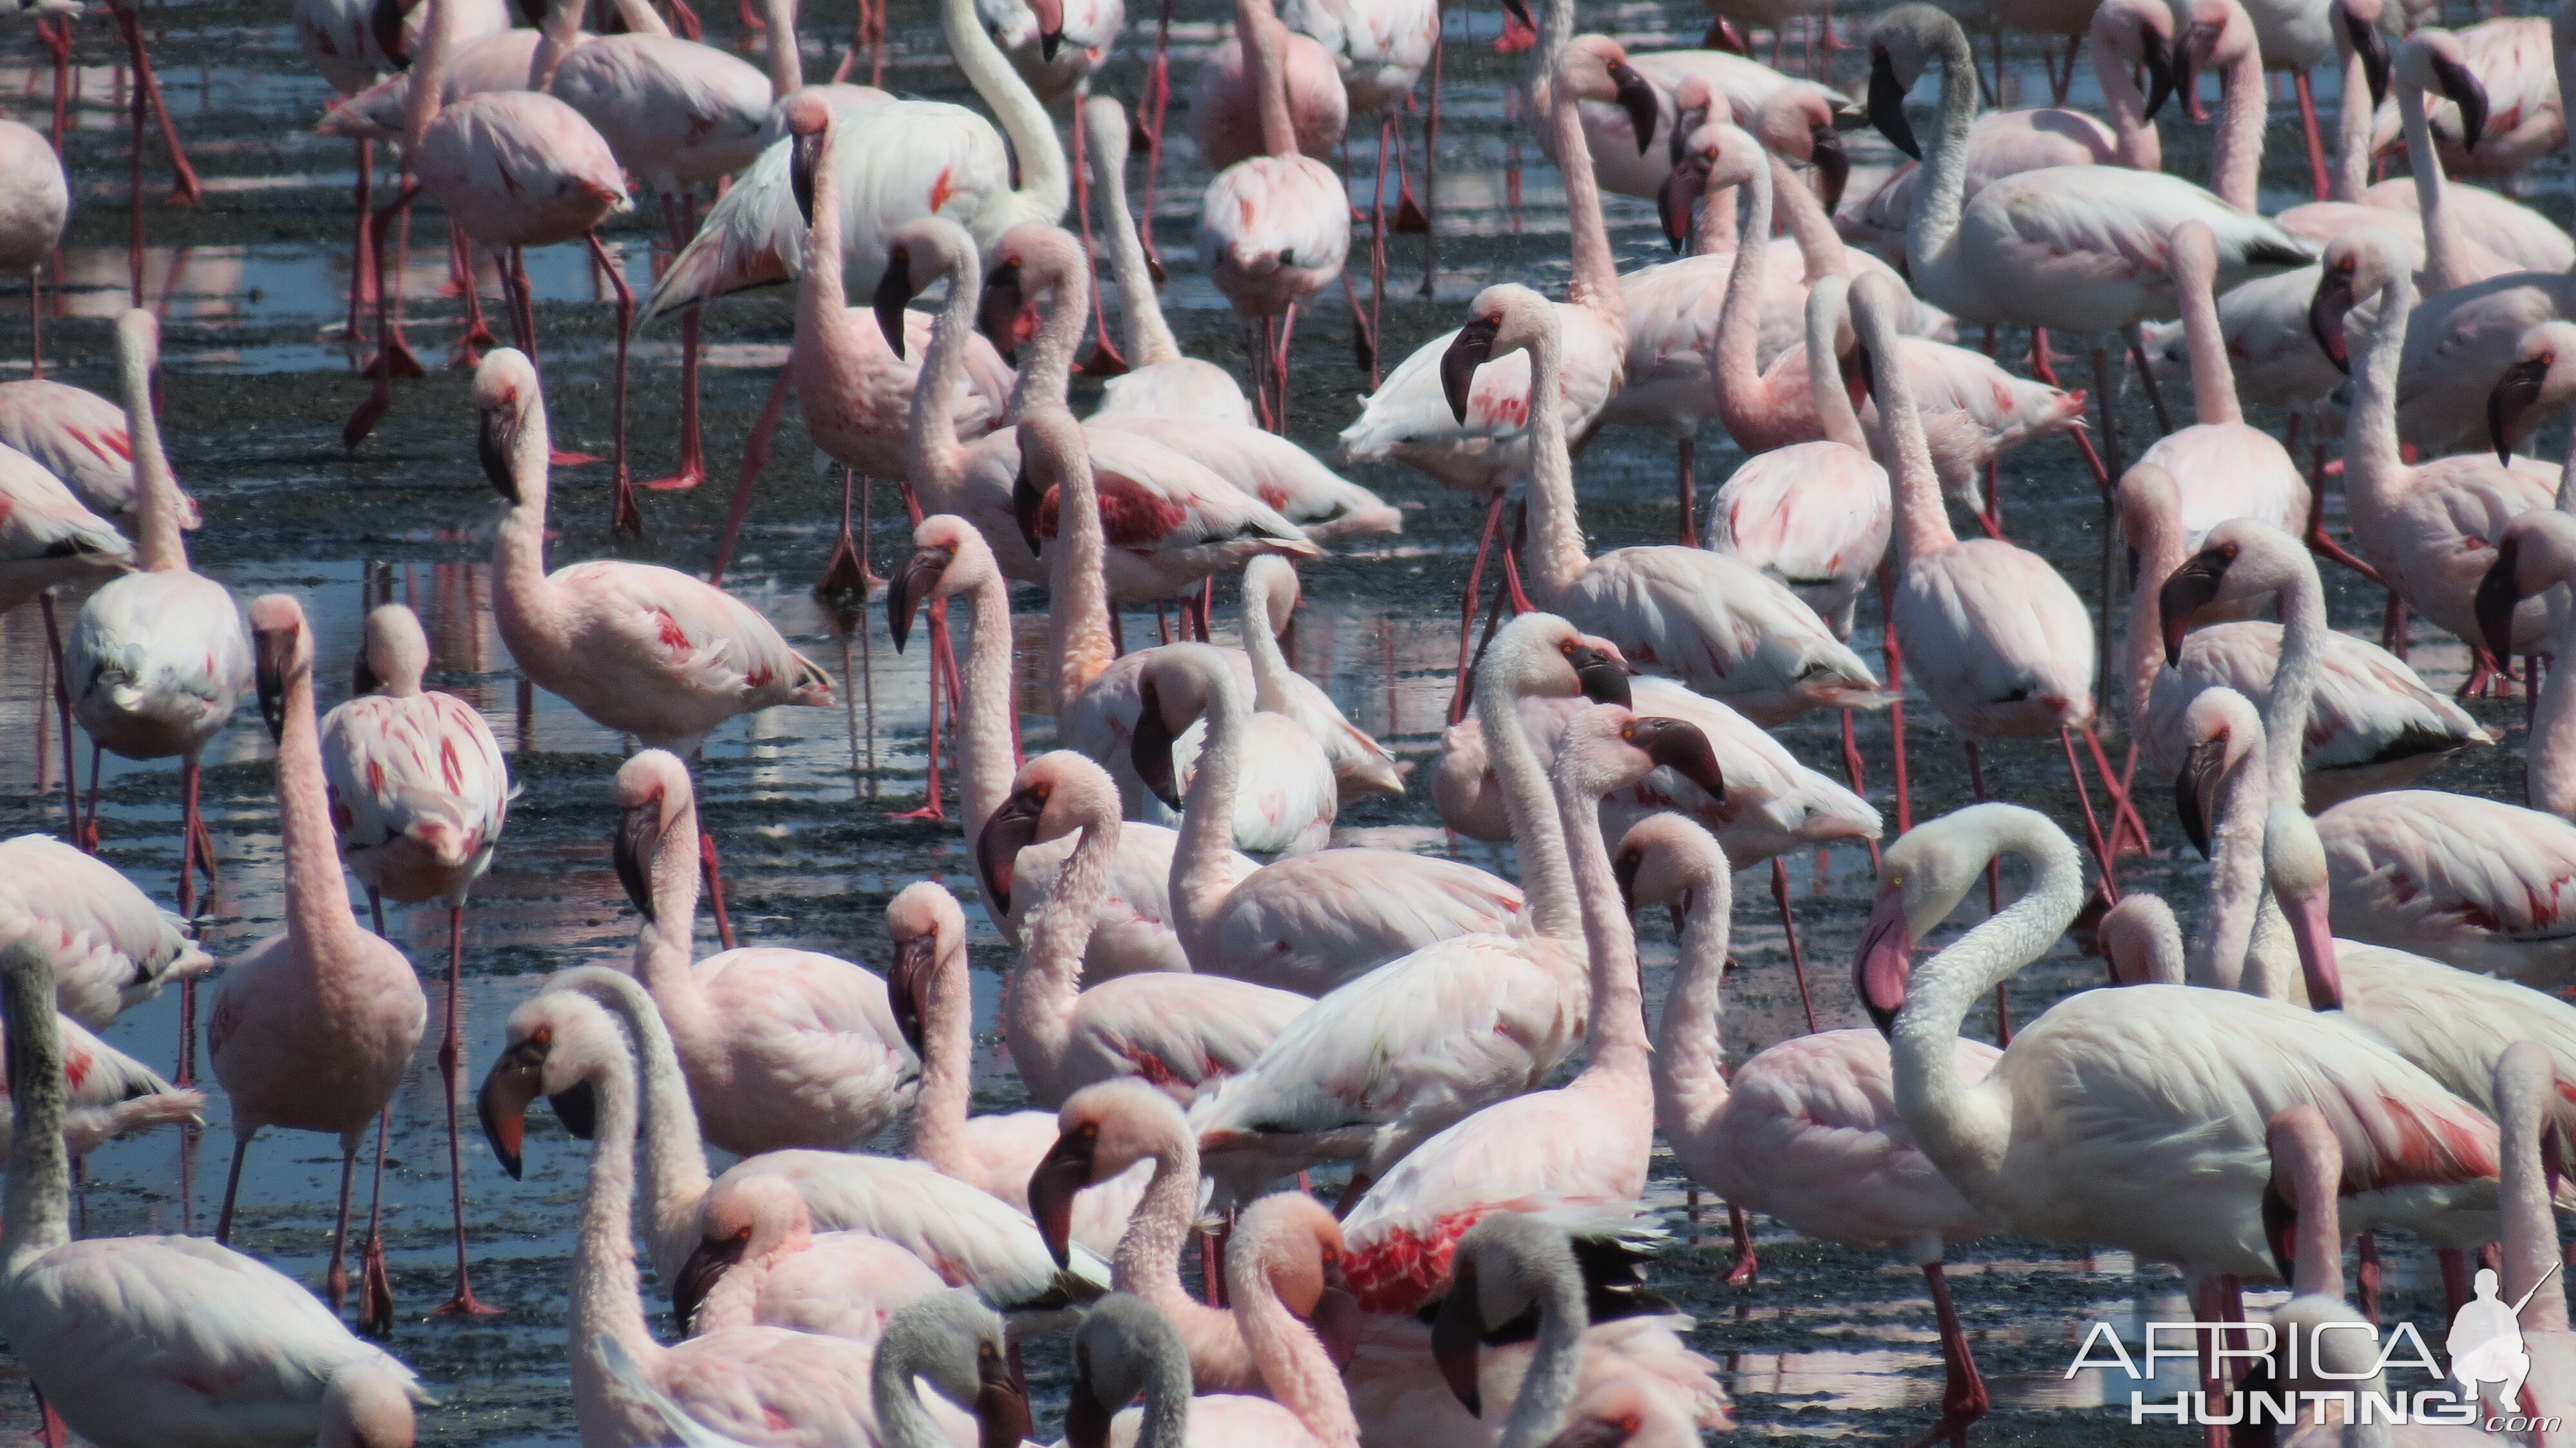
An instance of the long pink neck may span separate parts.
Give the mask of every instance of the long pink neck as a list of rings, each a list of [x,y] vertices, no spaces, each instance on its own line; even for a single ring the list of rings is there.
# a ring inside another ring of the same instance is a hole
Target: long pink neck
[[[1017,765],[1013,741],[1014,700],[1011,685],[1012,625],[1007,585],[996,568],[971,590],[973,629],[964,671],[965,706],[960,741],[961,799],[965,839],[978,839],[985,823],[1008,796]]]
[[[285,716],[278,743],[276,765],[281,844],[285,862],[285,908],[294,957],[321,975],[361,944],[361,933],[351,909],[333,827],[320,749],[311,669],[308,661],[291,669],[285,681]]]
[[[1557,803],[1582,912],[1590,965],[1592,1001],[1586,1033],[1589,1060],[1572,1085],[1631,1099],[1651,1118],[1648,1056],[1635,937],[1607,851],[1600,822],[1601,788],[1590,787],[1562,762],[1557,772]]]
[[[2123,647],[2130,719],[2147,720],[2154,685],[2164,666],[2162,638],[2157,624],[2161,584],[2184,563],[2184,537],[2174,510],[2174,494],[2167,489],[2158,502],[2148,506],[2124,505],[2121,514],[2122,529],[2139,558]]]
[[[1615,325],[1624,346],[1626,311],[1586,136],[1582,127],[1576,89],[1561,72],[1554,79],[1551,118],[1567,206],[1572,267],[1567,299]]]
[[[2556,1099],[2551,1059],[2544,1048],[2515,1043],[2499,1066],[2495,1108],[2500,1140],[2499,1196],[2503,1219],[2502,1295],[2510,1301],[2530,1295],[2518,1319],[2524,1331],[2566,1333],[2569,1329],[2565,1271],[2559,1271],[2561,1254],[2552,1206],[2552,1182],[2542,1149],[2542,1134],[2555,1129],[2545,1106]]]
[[[1690,254],[1697,256],[1716,256],[1731,253],[1738,244],[1737,198],[1732,187],[1709,190],[1704,196],[1694,223]]]
[[[981,282],[980,264],[969,246],[957,257],[949,278],[949,292],[942,305],[917,378],[907,440],[911,479],[927,511],[957,511],[962,500],[964,449],[958,435],[955,416],[966,389],[965,364]]]
[[[2202,929],[2191,938],[2186,971],[2195,982],[2230,991],[2244,987],[2247,955],[2264,891],[2263,834],[2268,802],[2260,750],[2247,752],[2225,775],[2222,812],[2212,842],[2209,916]]]
[[[1877,398],[1878,451],[1891,476],[1900,572],[1930,554],[1958,542],[1948,520],[1906,368],[1901,362],[1901,341],[1890,319],[1869,308],[1855,306],[1853,315],[1873,364]]]
[[[1722,423],[1731,434],[1747,437],[1776,430],[1770,389],[1758,370],[1757,359],[1763,295],[1767,280],[1768,239],[1774,208],[1774,183],[1768,164],[1757,167],[1748,185],[1749,198],[1743,238],[1734,255],[1720,321],[1710,354],[1714,403]]]
[[[2372,330],[2354,363],[2354,401],[2347,415],[2345,450],[2349,524],[2362,558],[2383,570],[2394,566],[2388,519],[2410,470],[2404,462],[2398,442],[2395,394],[2408,322],[2418,293],[2403,264],[2390,268]]]
[[[1044,904],[1023,921],[1024,958],[1007,983],[1005,1010],[1009,1047],[1035,1106],[1053,1110],[1081,1083],[1065,1079],[1062,1065],[1070,1040],[1071,1016],[1080,995],[1082,960],[1099,906],[1107,896],[1111,864],[1116,854],[1119,825],[1113,801],[1109,808],[1093,810]]]
[[[910,1139],[910,1153],[946,1176],[971,1181],[976,1175],[967,1143],[973,1047],[971,990],[965,941],[961,936],[953,941],[942,939],[923,1022],[923,1058]]]
[[[651,994],[683,1058],[689,1065],[693,1089],[704,1092],[722,1084],[717,1078],[732,1054],[710,1036],[715,1030],[703,988],[694,971],[695,930],[701,854],[694,800],[682,801],[662,831],[647,869],[654,914],[638,933],[633,972]]]
[[[1194,968],[1217,968],[1214,933],[1235,882],[1229,864],[1235,848],[1234,812],[1250,711],[1229,667],[1221,678],[1210,680],[1205,711],[1206,733],[1188,790],[1168,881],[1175,929]]]
[[[418,155],[429,128],[444,103],[443,84],[452,43],[446,0],[429,0],[419,53],[413,58],[405,100],[404,154]],[[543,79],[533,77],[532,89],[543,90],[552,73],[549,66]],[[541,43],[541,56],[548,47]]]
[[[596,1126],[576,1248],[568,1318],[573,1341],[571,1375],[584,1448],[617,1448],[656,1440],[665,1431],[646,1408],[615,1387],[598,1342],[605,1336],[649,1371],[667,1353],[651,1332],[642,1307],[631,1229],[637,1116],[632,1057],[621,1042],[608,1069],[592,1077],[597,1106]]]
[[[1179,1254],[1194,1230],[1200,1181],[1199,1158],[1194,1138],[1183,1128],[1156,1153],[1154,1169],[1113,1255],[1114,1288],[1143,1298],[1169,1316],[1189,1349],[1194,1373],[1201,1387],[1211,1392],[1238,1391],[1257,1382],[1259,1376],[1233,1314],[1197,1301],[1183,1285],[1179,1272]]]
[[[2089,41],[2090,59],[2115,131],[2114,163],[2133,169],[2154,171],[2161,170],[2160,138],[2153,123],[2145,117],[2145,95],[2136,82],[2131,67],[2123,62],[2098,28]]]
[[[1824,277],[1844,274],[1848,251],[1816,193],[1785,162],[1775,157],[1768,164],[1772,202],[1779,225],[1797,243],[1804,265],[1803,280],[1810,286]]]
[[[1710,860],[1695,861],[1674,978],[1663,1005],[1656,1036],[1653,1063],[1657,1120],[1675,1137],[1697,1136],[1724,1109],[1731,1095],[1724,1067],[1722,984],[1726,963],[1732,899],[1730,875],[1723,855],[1712,851]]]
[[[133,473],[140,496],[137,535],[137,565],[146,572],[185,570],[188,566],[178,486],[164,451],[152,399],[151,374],[154,359],[145,353],[138,333],[135,346],[123,349],[119,359]]]
[[[2339,16],[2336,25],[2342,77],[2337,119],[2337,136],[2330,174],[2328,200],[2359,205],[2369,182],[2371,140],[2375,124],[2365,63],[2342,32]]]
[[[1050,629],[1057,670],[1055,712],[1059,718],[1108,667],[1116,655],[1111,629],[1105,570],[1106,547],[1094,476],[1085,459],[1059,458],[1057,462],[1058,532],[1050,565]]]
[[[2262,61],[2256,48],[2248,46],[2229,64],[2223,79],[2221,120],[2213,148],[2211,189],[2228,204],[2250,214],[2259,214],[2258,189],[2268,103]]]
[[[712,1184],[701,1131],[687,1082],[659,1008],[629,979],[585,981],[582,989],[623,1020],[635,1047],[644,1113],[641,1187],[647,1199],[648,1213],[644,1228],[656,1273],[666,1281],[673,1279],[701,1239],[700,1207]]]
[[[2298,1209],[2292,1289],[2294,1296],[2322,1296],[2340,1301],[2345,1294],[2341,1269],[2343,1250],[2339,1204],[2342,1172],[2331,1135],[2319,1130],[2317,1141],[2300,1140],[2291,1166]]]
[[[2425,245],[2424,287],[2433,294],[2464,286],[2473,280],[2465,253],[2465,241],[2445,203],[2446,179],[2432,136],[2421,89],[2400,82],[2395,87],[2418,202]]]
[[[2174,279],[2189,353],[2197,421],[2202,424],[2242,423],[2242,410],[2233,381],[2220,319],[2213,291],[2214,258],[2195,246],[2182,259]]]
[[[511,508],[496,531],[493,604],[496,625],[523,674],[534,675],[573,665],[564,600],[544,569],[551,432],[542,405],[523,401],[524,411],[513,434],[510,465],[517,505]]]
[[[1089,315],[1089,272],[1085,266],[1065,267],[1055,278],[1041,311],[1038,330],[1018,372],[1011,408],[1012,417],[1020,417],[1039,407],[1064,408],[1068,403],[1071,371]]]
[[[1358,1448],[1360,1433],[1341,1375],[1312,1328],[1292,1314],[1278,1296],[1262,1258],[1262,1243],[1238,1239],[1227,1255],[1226,1274],[1233,1316],[1260,1378],[1274,1399],[1289,1409],[1325,1448]]]
[[[1256,93],[1263,151],[1274,158],[1297,155],[1297,141],[1287,93],[1286,60],[1287,32],[1266,0],[1237,0],[1236,7],[1246,78]]]
[[[1526,589],[1541,608],[1549,608],[1591,566],[1579,519],[1563,405],[1561,330],[1548,326],[1530,349],[1528,531],[1524,556]]]
[[[2576,667],[2549,669],[2536,707],[2531,737],[2526,745],[2530,807],[2566,819],[2576,819]],[[2576,659],[2576,614],[2560,628],[2559,656]]]
[[[824,132],[813,181],[813,221],[807,233],[806,262],[799,279],[791,364],[800,392],[819,397],[830,393],[847,378],[867,375],[892,364],[891,350],[872,313],[851,310],[847,299],[835,148],[841,143],[837,116]],[[794,45],[791,36],[783,42],[773,38],[773,47]]]

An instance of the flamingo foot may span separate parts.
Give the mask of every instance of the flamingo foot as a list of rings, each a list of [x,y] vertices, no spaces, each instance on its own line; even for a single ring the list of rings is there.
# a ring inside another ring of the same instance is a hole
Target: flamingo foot
[[[388,1270],[380,1236],[371,1231],[361,1251],[361,1298],[357,1326],[361,1334],[382,1340],[390,1338],[394,1325],[394,1308]]]
[[[325,1274],[325,1294],[335,1316],[339,1313],[345,1303],[349,1285],[349,1274],[343,1257],[336,1249]]]
[[[1090,357],[1080,364],[1077,370],[1085,376],[1097,379],[1110,379],[1126,374],[1130,369],[1129,365],[1106,338],[1101,338]]]
[[[352,451],[371,434],[373,430],[390,409],[392,401],[389,378],[378,367],[378,384],[353,412],[344,426],[342,437],[344,449]]]
[[[1408,183],[1401,182],[1396,214],[1391,223],[1391,229],[1395,234],[1426,235],[1432,231],[1430,219],[1418,203]]]
[[[924,806],[911,811],[890,813],[885,817],[892,821],[901,822],[921,821],[943,823],[949,820],[940,801],[933,800]]]
[[[427,375],[426,369],[408,344],[398,327],[381,343],[380,350],[384,365],[389,369],[390,375],[407,378],[421,378]]]
[[[460,1283],[450,1298],[432,1311],[433,1317],[456,1316],[475,1317],[500,1315],[501,1309],[481,1303],[475,1296],[468,1284]]]
[[[840,535],[825,569],[814,587],[814,593],[827,601],[856,604],[861,607],[883,581],[870,573],[851,532],[845,529]]]
[[[699,462],[694,465],[686,466],[678,473],[660,478],[648,480],[640,484],[645,488],[658,491],[682,491],[694,489],[705,481],[706,474],[703,463]]]
[[[1759,1265],[1748,1218],[1741,1208],[1730,1203],[1728,1209],[1730,1224],[1736,1243],[1737,1255],[1727,1279],[1730,1286],[1741,1286],[1754,1280],[1758,1273]]]
[[[613,500],[612,529],[614,533],[640,535],[644,529],[631,484],[621,478],[614,489]]]
[[[606,461],[602,456],[555,449],[550,451],[549,463],[551,467],[568,467],[589,465]]]

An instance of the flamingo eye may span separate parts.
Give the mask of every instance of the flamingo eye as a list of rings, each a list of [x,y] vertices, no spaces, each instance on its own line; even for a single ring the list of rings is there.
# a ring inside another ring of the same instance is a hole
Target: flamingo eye
[[[546,1025],[540,1025],[533,1030],[528,1039],[533,1044],[541,1046],[550,1044],[552,1033],[551,1027]]]
[[[733,1232],[734,1240],[747,1242],[753,1235],[752,1226],[746,1225]]]

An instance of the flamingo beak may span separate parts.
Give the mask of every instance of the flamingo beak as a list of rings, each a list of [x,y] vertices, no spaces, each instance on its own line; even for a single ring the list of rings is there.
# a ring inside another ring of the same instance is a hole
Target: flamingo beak
[[[2194,615],[2218,596],[2231,557],[2212,548],[2197,555],[2172,573],[2158,590],[2158,605],[2167,666],[2177,666],[2181,647]]]
[[[1042,556],[1040,530],[1044,522],[1043,507],[1049,490],[1036,484],[1029,476],[1024,454],[1020,469],[1015,477],[1012,497],[1014,517],[1020,536],[1033,558]]]
[[[2318,1011],[2341,1010],[2343,1001],[2335,941],[2330,919],[2330,895],[2326,889],[2317,889],[2297,898],[2280,901],[2293,938],[2311,1008]]]
[[[2344,322],[2355,301],[2352,268],[2348,265],[2325,268],[2308,310],[2309,331],[2327,357],[2341,371],[2349,375],[2350,367]]]
[[[989,817],[975,844],[976,868],[985,888],[989,904],[1007,916],[1009,909],[1018,852],[1035,842],[1044,805],[1044,796],[1027,789],[1014,794]]]
[[[2473,610],[2484,646],[2500,660],[2509,659],[2512,651],[2514,616],[2519,603],[2527,596],[2519,587],[2518,570],[2519,539],[2509,533],[2497,543],[2496,557],[2482,578],[2474,596]]]
[[[527,1108],[541,1092],[542,1069],[549,1042],[532,1037],[515,1044],[493,1063],[477,1093],[477,1110],[482,1130],[501,1166],[515,1180],[521,1179],[523,1164],[524,1116]]]
[[[648,922],[656,919],[653,894],[648,873],[648,862],[660,839],[660,801],[654,800],[623,808],[612,846],[612,859],[615,872],[628,898]]]
[[[1114,1417],[1113,1409],[1100,1401],[1092,1376],[1089,1351],[1077,1346],[1073,1381],[1064,1416],[1064,1448],[1106,1448],[1110,1442]]]
[[[377,0],[370,8],[370,33],[374,43],[397,71],[408,71],[412,62],[406,31],[406,21],[417,0]]]
[[[1451,1285],[1435,1319],[1432,1331],[1432,1355],[1444,1381],[1470,1414],[1481,1419],[1481,1395],[1479,1377],[1481,1339],[1485,1330],[1478,1303],[1478,1273],[1473,1258],[1462,1256],[1454,1260]]]
[[[1724,804],[1725,786],[1721,770],[1705,732],[1687,721],[1650,716],[1636,719],[1630,742],[1646,753],[1657,767],[1670,768],[1707,793],[1715,804]]]
[[[1459,330],[1441,358],[1440,372],[1443,394],[1456,421],[1463,425],[1467,418],[1469,400],[1475,371],[1490,359],[1501,322],[1500,314],[1473,318]]]
[[[981,1444],[1017,1445],[1027,1440],[1034,1427],[1025,1395],[1013,1378],[1004,1354],[988,1342],[978,1345],[978,1389],[975,1411]]]
[[[2384,36],[2374,23],[2338,7],[2347,39],[2362,64],[2371,105],[2375,108],[2386,99],[2391,63]]]
[[[2149,87],[2144,118],[2152,122],[2163,105],[2174,93],[2176,81],[2171,58],[2156,32],[2150,27],[2141,25],[2140,46],[2143,63],[2148,75]]]
[[[955,551],[950,545],[919,548],[899,571],[888,592],[886,606],[889,629],[897,654],[903,653],[917,613],[953,559]]]
[[[894,962],[887,975],[889,1004],[901,1034],[917,1055],[924,1054],[924,1030],[928,1001],[936,973],[939,941],[935,933],[927,933],[905,939],[896,945]]]
[[[2512,444],[2520,440],[2520,424],[2525,414],[2537,403],[2554,359],[2548,355],[2519,360],[2503,373],[2489,394],[2487,405],[2487,415],[2492,442],[2500,465],[2510,466]]]
[[[583,1140],[594,1139],[596,1128],[596,1094],[593,1085],[586,1080],[576,1082],[565,1090],[548,1096],[548,1103],[570,1135]]]
[[[885,272],[872,295],[872,308],[881,333],[897,358],[906,356],[905,315],[914,291],[909,273],[908,248],[899,244],[890,249]]]
[[[1038,1227],[1058,1267],[1069,1265],[1070,1221],[1076,1195],[1091,1184],[1097,1144],[1097,1128],[1087,1125],[1062,1134],[1031,1174],[1027,1190],[1031,1215]]]
[[[988,274],[977,311],[976,327],[1011,364],[1016,365],[1017,321],[1025,306],[1021,264],[1015,260],[999,264]]]
[[[751,1230],[747,1227],[726,1238],[701,1240],[675,1278],[672,1289],[673,1313],[680,1330],[686,1334],[700,1304],[729,1268],[739,1263],[748,1245]]]
[[[1854,975],[1855,989],[1870,1017],[1882,1034],[1889,1033],[1906,1000],[1913,942],[1901,884],[1891,883],[1880,890],[1855,960]]]
[[[1614,85],[1616,102],[1629,116],[1636,139],[1637,154],[1643,156],[1651,143],[1659,118],[1660,106],[1657,94],[1642,74],[1623,62],[1612,62],[1608,69]]]
[[[1062,0],[1029,0],[1029,8],[1037,22],[1042,60],[1052,63],[1063,41],[1064,19]]]
[[[1828,216],[1836,213],[1848,183],[1851,166],[1849,155],[1840,142],[1838,133],[1829,125],[1820,125],[1811,129],[1811,157],[1817,173],[1819,199]]]
[[[2183,766],[2177,774],[2174,786],[2176,810],[2187,837],[2205,860],[2211,853],[2208,802],[2219,786],[2224,770],[2225,739],[2208,739],[2194,744],[2187,750]]]
[[[1616,649],[1607,645],[1577,642],[1569,645],[1562,653],[1574,671],[1580,696],[1597,703],[1614,704],[1624,708],[1632,706],[1632,693],[1628,678],[1636,672]]]
[[[1892,60],[1885,47],[1874,47],[1866,108],[1869,121],[1891,143],[1914,160],[1922,160],[1922,151],[1903,109],[1907,89],[1895,77]]]
[[[1165,806],[1177,812],[1183,808],[1183,799],[1176,785],[1176,771],[1172,755],[1176,735],[1164,713],[1155,681],[1149,677],[1140,681],[1140,711],[1131,740],[1131,761],[1141,781]]]
[[[2221,28],[2218,24],[2202,22],[2189,25],[2176,39],[2173,50],[2174,85],[2182,100],[2187,118],[2195,124],[2206,122],[2208,115],[2198,93],[2198,58],[2203,50],[2216,44]]]
[[[295,654],[299,630],[295,624],[256,630],[253,634],[256,684],[262,718],[274,743],[281,738],[285,717],[284,693],[287,675]]]
[[[814,203],[816,174],[824,153],[825,131],[817,130],[812,132],[794,135],[791,141],[790,162],[791,189],[799,212],[808,228],[814,225]]]
[[[1669,245],[1677,256],[1683,252],[1689,239],[1693,209],[1705,194],[1709,168],[1705,159],[1684,153],[1676,162],[1658,189],[1657,200],[1658,217]]]
[[[2445,56],[2435,55],[2432,59],[2432,68],[2441,92],[2460,109],[2464,137],[2463,149],[2473,151],[2482,137],[2490,112],[2490,104],[2482,84],[2465,66]]]
[[[507,405],[485,409],[479,417],[477,446],[478,458],[488,480],[502,496],[515,506],[522,501],[512,467],[511,447],[516,431],[516,420]]]

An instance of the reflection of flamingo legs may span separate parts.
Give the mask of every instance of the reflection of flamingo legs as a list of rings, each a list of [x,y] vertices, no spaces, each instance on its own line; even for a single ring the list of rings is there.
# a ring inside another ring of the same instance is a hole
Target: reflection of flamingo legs
[[[774,379],[771,392],[745,443],[735,491],[724,532],[713,562],[709,582],[721,586],[750,503],[752,490],[767,462],[770,442],[793,388],[790,369],[782,365]]]

